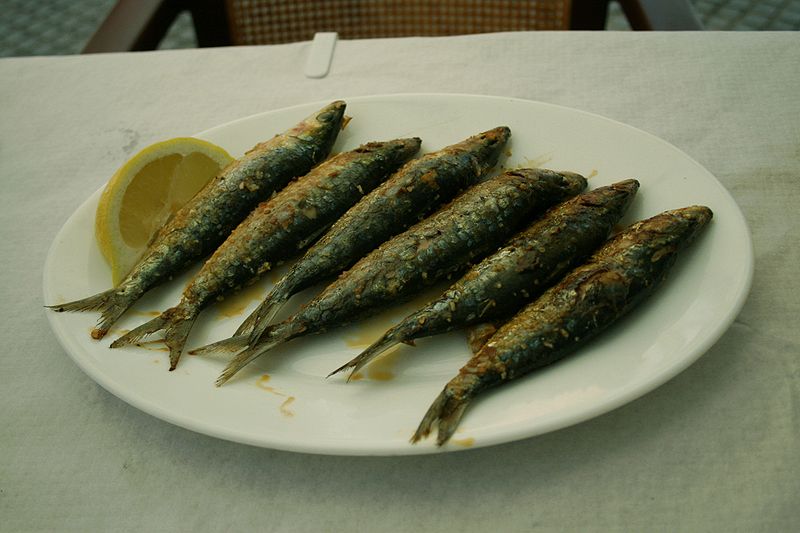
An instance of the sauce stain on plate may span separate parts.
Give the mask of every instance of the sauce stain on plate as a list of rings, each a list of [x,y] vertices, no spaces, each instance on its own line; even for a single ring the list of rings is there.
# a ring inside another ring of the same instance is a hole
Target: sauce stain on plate
[[[542,154],[533,158],[524,157],[521,161],[517,166],[519,168],[541,168],[548,163],[553,159],[553,152]]]
[[[452,439],[452,443],[459,446],[467,448],[473,446],[475,442],[475,439],[471,437],[466,437],[468,438],[456,439]]]
[[[344,332],[343,337],[346,345],[351,348],[366,348],[376,341],[388,330],[397,324],[404,318],[421,308],[439,296],[452,284],[454,280],[448,280],[436,284],[421,293],[411,300],[392,307],[369,318],[364,319],[353,325]]]
[[[391,348],[369,363],[365,368],[366,374],[369,379],[377,381],[389,381],[395,377],[397,361],[402,357],[402,352],[400,344]]]
[[[290,396],[280,405],[279,409],[282,414],[287,417],[293,417],[295,413],[288,408],[288,406],[295,401],[295,396]]]
[[[216,303],[216,309],[219,318],[231,318],[241,316],[252,301],[261,301],[265,295],[260,284],[256,283],[255,284],[245,287],[237,292],[226,297]]]
[[[344,337],[345,343],[348,347],[355,348],[365,348],[369,346],[379,338],[389,329],[397,323],[391,319],[387,319],[383,314],[363,321],[352,328]]]
[[[256,380],[256,386],[261,389],[281,397],[286,398],[279,407],[281,414],[287,417],[293,417],[295,413],[289,409],[289,405],[295,401],[295,397],[287,394],[266,384],[272,377],[268,374],[264,374]]]
[[[132,310],[131,309],[130,314],[138,316],[141,316],[149,318],[160,316],[161,312],[156,310],[148,311]]]
[[[131,331],[129,329],[117,328],[112,327],[107,331],[106,337],[115,336],[121,336],[126,334]],[[86,329],[89,333],[90,337],[95,328],[93,326]]]
[[[145,341],[140,341],[135,344],[138,347],[143,348],[150,351],[157,351],[168,352],[169,348],[163,345],[163,339],[157,339],[153,340]],[[162,346],[158,346],[159,343]]]

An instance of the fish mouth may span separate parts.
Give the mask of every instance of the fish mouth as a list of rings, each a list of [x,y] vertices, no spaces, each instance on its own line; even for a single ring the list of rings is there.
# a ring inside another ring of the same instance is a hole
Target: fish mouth
[[[346,104],[341,100],[337,100],[328,105],[327,108],[316,116],[316,120],[320,122],[331,122],[339,120],[342,116],[344,112]]]

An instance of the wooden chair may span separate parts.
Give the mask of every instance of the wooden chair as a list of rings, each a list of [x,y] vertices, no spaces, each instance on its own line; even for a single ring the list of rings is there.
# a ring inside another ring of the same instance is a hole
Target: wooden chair
[[[273,44],[310,40],[316,31],[335,31],[344,39],[415,36],[431,36],[510,31],[545,30],[601,30],[605,28],[609,0],[269,0],[119,0],[85,47],[83,53],[148,50],[156,49],[178,15],[185,10],[191,14],[200,47],[259,44]],[[618,0],[633,30],[696,30],[703,29],[686,0]]]

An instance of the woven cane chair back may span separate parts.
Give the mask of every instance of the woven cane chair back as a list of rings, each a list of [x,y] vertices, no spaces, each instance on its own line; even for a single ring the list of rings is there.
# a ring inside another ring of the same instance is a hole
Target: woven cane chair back
[[[438,36],[506,31],[537,30],[564,30],[569,28],[570,20],[569,0],[540,0],[530,1],[508,0],[226,0],[232,43],[241,45],[272,44],[310,40],[317,31],[335,31],[344,39],[420,36]]]

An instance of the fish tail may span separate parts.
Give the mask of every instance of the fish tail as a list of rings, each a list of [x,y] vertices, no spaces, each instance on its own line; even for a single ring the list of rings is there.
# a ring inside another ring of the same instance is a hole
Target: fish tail
[[[248,346],[248,337],[245,335],[234,335],[234,336],[188,351],[190,355],[205,355],[217,353],[237,353]]]
[[[165,343],[170,351],[170,365],[169,370],[173,371],[176,367],[180,359],[185,344],[197,315],[172,321],[165,327]]]
[[[246,349],[235,356],[229,363],[217,379],[215,383],[218,387],[226,382],[248,364],[257,358],[275,347],[284,343],[293,338],[298,333],[291,323],[282,323],[274,326],[265,332],[267,339],[254,346],[250,346]]]
[[[139,326],[133,329],[124,335],[121,336],[111,343],[110,348],[117,348],[128,345],[135,344],[145,337],[162,329],[165,327],[166,321],[163,312],[162,314]]]
[[[234,333],[232,338],[241,337],[241,336],[248,337],[253,330],[254,326],[256,322],[258,313],[261,307],[259,306],[249,315],[245,319],[239,326]]]
[[[396,327],[387,332],[379,339],[358,355],[329,374],[328,377],[350,368],[352,369],[347,379],[348,383],[352,379],[353,375],[375,358],[389,348],[397,344],[406,340],[399,333]]]
[[[415,443],[429,435],[434,425],[438,425],[437,445],[441,446],[449,440],[455,431],[462,417],[465,410],[469,403],[470,397],[457,397],[452,394],[448,387],[445,387],[429,408],[411,439],[411,443]]]
[[[136,343],[146,336],[164,329],[164,341],[170,352],[170,371],[175,369],[181,356],[183,348],[196,318],[196,314],[179,313],[177,308],[172,308],[165,311],[160,315],[141,325],[115,340],[109,347],[116,348]]]
[[[245,326],[248,321],[252,321],[249,325],[250,331],[241,333],[249,333],[249,345],[255,345],[259,340],[263,336],[264,332],[273,320],[276,314],[292,295],[293,287],[286,281],[288,278],[284,277],[273,288],[258,307],[245,321],[240,328]]]
[[[57,312],[101,311],[101,315],[90,335],[95,339],[100,339],[104,337],[110,328],[131,305],[135,302],[138,297],[134,297],[117,287],[80,300],[59,304],[45,306]]]
[[[286,277],[284,277],[276,284],[259,305],[241,324],[234,334],[234,336],[244,335],[250,337],[250,344],[254,344],[258,339],[284,303],[288,300],[291,295],[291,288],[285,283]]]

